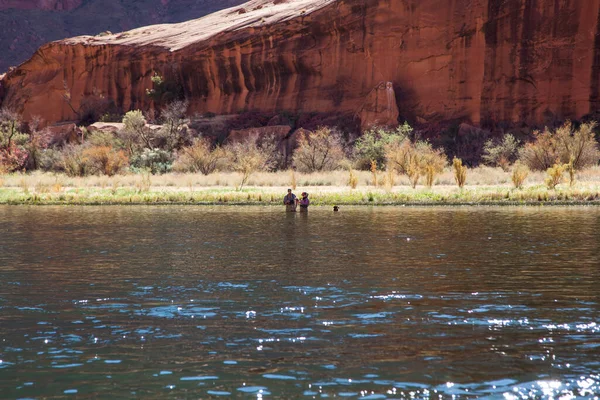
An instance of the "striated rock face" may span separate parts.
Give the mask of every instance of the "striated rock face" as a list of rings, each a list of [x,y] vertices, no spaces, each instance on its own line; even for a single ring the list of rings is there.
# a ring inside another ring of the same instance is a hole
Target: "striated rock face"
[[[333,0],[253,0],[239,7],[221,11],[201,19],[173,25],[157,25],[114,35],[77,37],[43,46],[32,58],[4,78],[4,106],[16,108],[27,116],[40,115],[49,122],[77,119],[84,99],[94,96],[110,99],[120,111],[155,106],[145,92],[152,87],[151,78],[155,71],[180,88],[190,102],[190,112],[226,114],[247,110],[273,111],[357,112],[363,119],[391,122],[398,111],[392,105],[395,101],[401,116],[411,121],[436,122],[458,119],[476,125],[507,121],[537,124],[552,118],[577,118],[597,110],[600,104],[600,0]],[[371,92],[382,82],[390,82],[394,99],[389,99],[387,88]]]

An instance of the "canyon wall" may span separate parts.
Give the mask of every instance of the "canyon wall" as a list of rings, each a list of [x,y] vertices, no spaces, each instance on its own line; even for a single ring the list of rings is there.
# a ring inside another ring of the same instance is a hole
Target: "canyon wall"
[[[244,5],[181,24],[152,26],[114,35],[78,37],[45,45],[28,61],[6,75],[2,81],[3,105],[22,111],[27,119],[37,114],[50,123],[78,119],[83,107],[93,99],[109,99],[121,111],[153,108],[155,104],[146,92],[152,85],[151,78],[156,73],[179,86],[190,103],[189,112],[235,113],[244,110],[274,111],[361,112],[371,92],[383,82],[389,82],[398,110],[384,109],[386,113],[414,122],[425,123],[459,120],[481,125],[503,122],[541,124],[550,119],[578,118],[598,110],[600,98],[600,0],[254,0]]]

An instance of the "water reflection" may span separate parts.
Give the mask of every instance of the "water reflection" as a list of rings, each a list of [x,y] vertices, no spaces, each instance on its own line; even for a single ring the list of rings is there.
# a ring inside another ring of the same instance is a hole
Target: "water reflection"
[[[109,397],[296,397],[403,398],[489,397],[526,398],[600,395],[600,325],[598,305],[600,208],[467,208],[437,209],[389,208],[345,208],[340,214],[315,207],[309,215],[292,215],[268,208],[117,207],[45,208],[0,207],[0,390],[3,398],[92,396]]]

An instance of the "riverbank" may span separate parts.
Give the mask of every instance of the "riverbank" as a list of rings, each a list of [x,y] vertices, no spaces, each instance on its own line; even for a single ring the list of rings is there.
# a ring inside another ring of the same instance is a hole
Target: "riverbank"
[[[462,190],[454,184],[451,172],[447,171],[438,177],[433,187],[418,186],[413,189],[405,177],[394,176],[394,185],[374,186],[372,173],[364,171],[354,171],[357,181],[356,189],[348,186],[348,171],[337,171],[309,174],[292,173],[288,171],[272,173],[257,173],[251,176],[247,186],[239,190],[235,188],[241,179],[238,173],[217,173],[206,176],[199,174],[134,175],[75,177],[50,173],[16,174],[0,176],[0,204],[62,205],[159,204],[254,205],[280,205],[288,187],[295,187],[297,194],[305,190],[310,194],[311,204],[319,206],[346,205],[536,205],[547,204],[566,205],[575,204],[582,205],[589,204],[600,205],[600,168],[594,168],[579,173],[573,188],[565,182],[550,191],[543,182],[545,176],[541,173],[532,173],[522,189],[515,189],[510,182],[510,174],[498,168],[481,167],[469,171],[467,184]]]
[[[449,187],[422,188],[396,187],[391,191],[373,188],[359,188],[352,190],[346,188],[324,187],[310,187],[301,189],[309,192],[312,205],[319,206],[346,205],[576,205],[600,205],[600,188],[567,188],[551,190],[539,186],[518,190],[500,186],[487,187],[466,187],[462,190]],[[190,190],[176,190],[164,187],[152,187],[147,191],[140,191],[134,188],[105,189],[99,188],[64,188],[59,191],[39,192],[27,192],[17,188],[0,188],[0,204],[19,205],[129,205],[154,204],[227,205],[280,205],[286,188],[269,188],[251,187],[238,191],[227,188],[197,188]]]

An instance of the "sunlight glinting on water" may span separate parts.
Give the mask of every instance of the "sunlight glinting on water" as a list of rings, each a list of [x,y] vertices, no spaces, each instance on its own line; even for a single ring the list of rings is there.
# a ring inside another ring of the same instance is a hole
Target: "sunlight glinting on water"
[[[195,397],[314,398],[336,397],[372,399],[395,398],[429,399],[464,398],[548,399],[597,398],[600,392],[599,317],[596,270],[598,259],[594,223],[586,225],[591,211],[576,212],[578,230],[588,234],[571,239],[561,231],[567,223],[559,214],[533,213],[527,218],[555,224],[538,237],[520,218],[514,219],[509,211],[493,211],[460,229],[460,211],[382,211],[386,225],[371,219],[380,215],[360,212],[348,219],[311,216],[318,222],[307,229],[308,220],[282,220],[278,214],[250,210],[233,218],[221,212],[180,215],[158,208],[141,213],[133,209],[120,211],[118,218],[95,208],[77,215],[79,223],[94,227],[65,233],[66,247],[52,239],[53,232],[69,221],[68,211],[49,209],[57,215],[36,228],[45,232],[35,249],[21,249],[22,219],[4,221],[12,235],[4,238],[0,262],[16,267],[0,272],[0,389],[8,398],[129,395],[148,398],[185,397],[192,392]],[[290,224],[296,230],[304,230],[300,240],[261,232],[278,224]],[[506,239],[489,240],[489,225],[506,234]],[[233,232],[239,237],[226,247],[216,246]],[[533,255],[508,257],[504,252],[524,254],[534,245],[539,250]],[[389,239],[398,236],[402,244],[390,248]],[[557,249],[566,254],[556,264]],[[94,235],[100,229],[110,230],[110,234]],[[66,382],[48,377],[70,376]],[[287,269],[286,265],[302,265],[302,269]],[[354,241],[358,226],[363,234]]]

